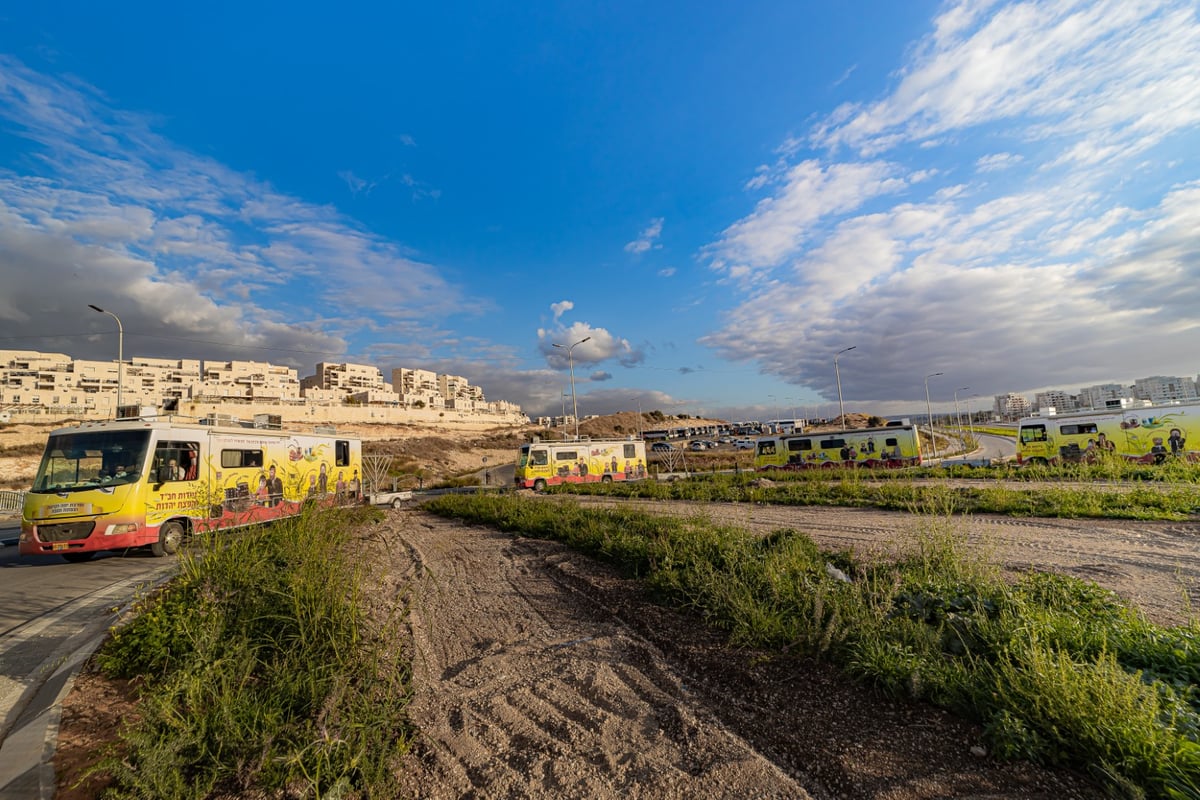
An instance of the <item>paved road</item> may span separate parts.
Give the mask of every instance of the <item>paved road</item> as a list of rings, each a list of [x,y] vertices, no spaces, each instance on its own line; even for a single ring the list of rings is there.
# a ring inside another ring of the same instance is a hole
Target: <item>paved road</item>
[[[68,564],[58,557],[22,557],[12,544],[0,548],[0,800],[23,800],[53,797],[54,785],[52,758],[58,725],[58,704],[68,691],[77,667],[88,657],[122,608],[176,569],[176,559],[155,559],[147,553],[104,554],[85,564]],[[0,519],[0,540],[14,542],[18,533],[11,518]]]

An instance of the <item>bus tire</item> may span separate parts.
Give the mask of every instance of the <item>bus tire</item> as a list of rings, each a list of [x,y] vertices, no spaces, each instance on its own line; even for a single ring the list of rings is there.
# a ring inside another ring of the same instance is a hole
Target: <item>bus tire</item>
[[[536,479],[533,485],[533,490],[540,493],[545,491],[547,485],[545,479]]]
[[[1046,467],[1048,466],[1048,461],[1044,458],[1037,457],[1029,459],[1027,463],[1031,466]]]
[[[604,483],[611,483],[613,480],[612,475],[608,474],[602,475],[601,482]]]
[[[63,553],[62,556],[64,560],[70,563],[82,563],[90,560],[93,556],[95,552],[89,551],[84,552],[77,552]]]
[[[164,523],[160,526],[159,539],[151,545],[151,552],[156,557],[163,557],[177,553],[182,544],[184,536],[184,527],[178,522],[173,520]]]

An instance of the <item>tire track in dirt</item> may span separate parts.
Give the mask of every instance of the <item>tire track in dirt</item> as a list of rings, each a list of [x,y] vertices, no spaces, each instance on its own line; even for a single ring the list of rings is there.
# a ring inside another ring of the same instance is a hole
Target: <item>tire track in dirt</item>
[[[411,610],[404,645],[412,653],[414,696],[409,715],[420,736],[397,770],[404,797],[441,798],[818,798],[822,800],[926,800],[945,797],[1038,800],[1078,800],[1099,796],[1094,786],[1069,771],[998,762],[972,752],[982,741],[981,729],[923,704],[891,699],[845,678],[835,668],[806,659],[731,648],[723,635],[692,616],[652,603],[640,583],[557,543],[526,538],[409,511],[391,511],[379,530],[395,563],[384,585]]]
[[[388,534],[404,543],[424,564],[408,586],[415,694],[410,714],[421,735],[403,770],[405,788],[416,798],[493,797],[666,798],[709,797],[805,798],[806,790],[724,727],[704,706],[691,700],[659,651],[581,592],[572,573],[576,557],[556,545],[433,520],[416,512],[392,512]]]

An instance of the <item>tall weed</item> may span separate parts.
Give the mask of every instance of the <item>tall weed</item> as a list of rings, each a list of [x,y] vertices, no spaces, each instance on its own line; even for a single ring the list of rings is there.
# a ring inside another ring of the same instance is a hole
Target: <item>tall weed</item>
[[[373,795],[387,790],[393,760],[407,745],[407,670],[394,653],[367,644],[363,568],[348,530],[376,511],[368,508],[317,512],[238,535],[209,538],[181,556],[180,577],[147,603],[144,612],[113,632],[96,661],[110,676],[140,679],[145,687],[140,721],[122,731],[126,754],[104,760],[98,769],[113,776],[112,797],[203,798],[214,792],[234,793],[304,787],[304,794],[316,797],[339,795],[351,790]]]

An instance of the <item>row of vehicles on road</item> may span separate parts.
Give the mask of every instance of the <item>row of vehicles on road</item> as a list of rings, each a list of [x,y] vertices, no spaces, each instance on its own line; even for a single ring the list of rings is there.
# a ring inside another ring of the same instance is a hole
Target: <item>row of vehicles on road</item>
[[[299,433],[212,420],[207,424],[156,415],[88,423],[56,430],[50,434],[31,489],[25,494],[18,551],[23,555],[60,555],[68,561],[84,561],[101,551],[148,547],[157,557],[172,554],[193,534],[245,526],[300,514],[308,506],[358,503],[361,496],[362,452],[360,439],[329,432]]]

